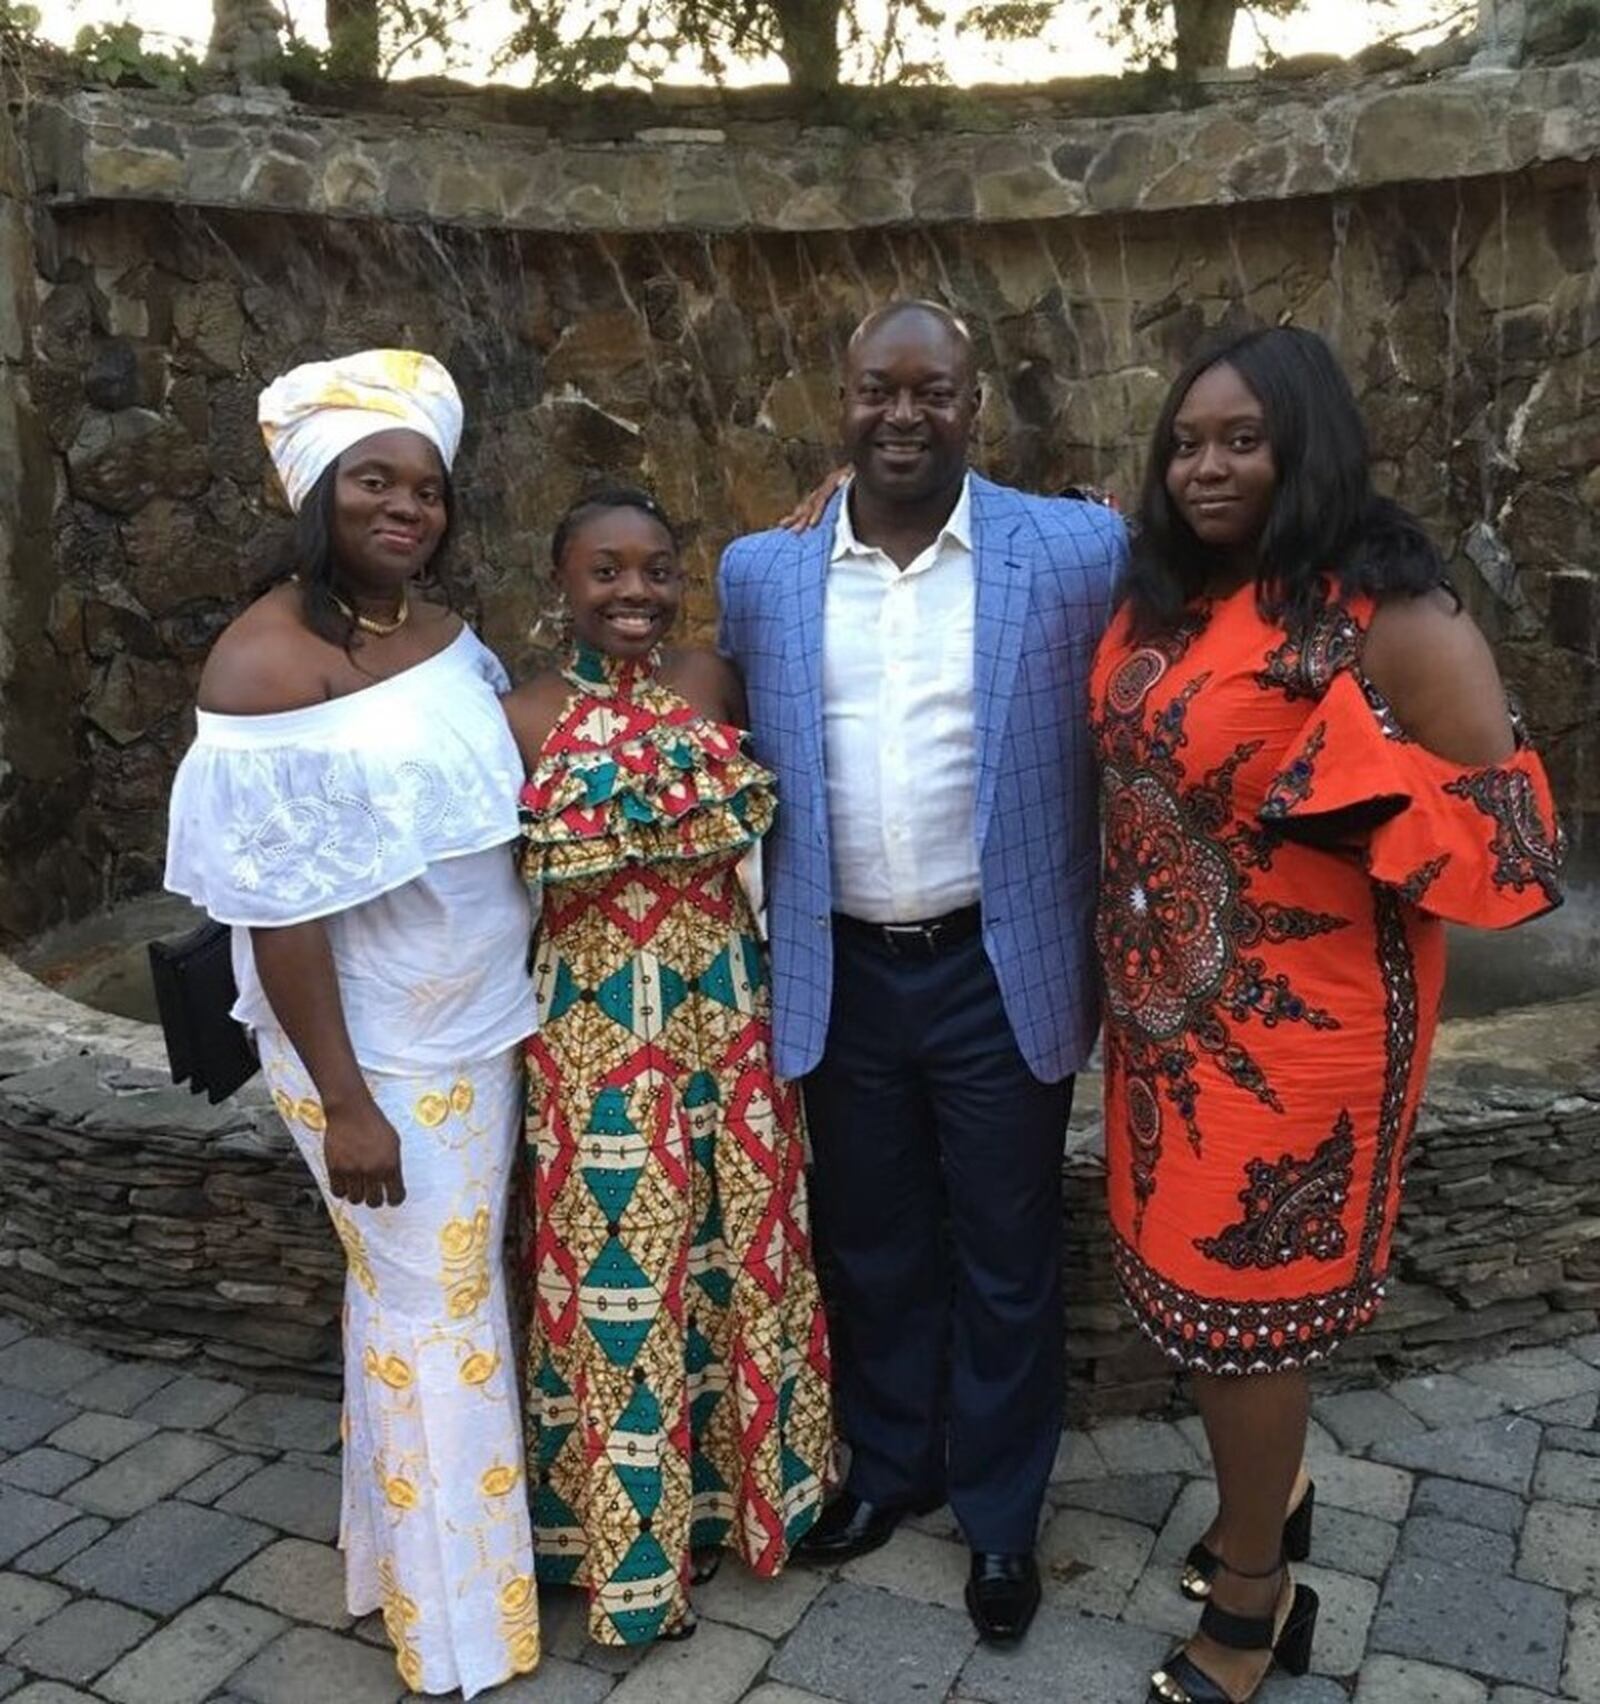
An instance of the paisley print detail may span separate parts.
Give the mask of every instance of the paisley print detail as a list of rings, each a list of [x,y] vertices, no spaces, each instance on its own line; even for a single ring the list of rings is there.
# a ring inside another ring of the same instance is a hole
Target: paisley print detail
[[[1265,689],[1276,689],[1289,699],[1320,699],[1339,672],[1354,666],[1360,655],[1363,631],[1345,606],[1335,603],[1322,610],[1300,637],[1285,633],[1277,646],[1269,652],[1256,680]]]
[[[1469,801],[1493,822],[1491,879],[1495,885],[1519,894],[1536,885],[1552,906],[1561,902],[1559,874],[1565,850],[1564,837],[1558,824],[1553,839],[1544,828],[1530,777],[1524,771],[1495,766],[1463,775],[1444,786],[1445,793]]]
[[[1259,809],[1258,815],[1266,822],[1285,818],[1310,798],[1313,788],[1315,765],[1326,741],[1327,724],[1320,721],[1307,737],[1301,751],[1274,778]]]
[[[1404,900],[1413,905],[1420,904],[1428,891],[1450,862],[1451,853],[1445,852],[1417,866],[1397,887],[1397,891]]]
[[[1162,651],[1154,647],[1145,647],[1136,652],[1119,666],[1108,687],[1108,698],[1119,715],[1135,712],[1150,690],[1167,670],[1169,661]]]
[[[1239,1270],[1252,1267],[1268,1270],[1305,1258],[1328,1262],[1344,1255],[1347,1238],[1341,1217],[1351,1189],[1354,1154],[1353,1126],[1348,1111],[1341,1110],[1332,1134],[1305,1160],[1284,1152],[1276,1162],[1254,1157],[1246,1165],[1247,1184],[1238,1196],[1245,1218],[1215,1236],[1195,1239],[1195,1247],[1206,1256]]]

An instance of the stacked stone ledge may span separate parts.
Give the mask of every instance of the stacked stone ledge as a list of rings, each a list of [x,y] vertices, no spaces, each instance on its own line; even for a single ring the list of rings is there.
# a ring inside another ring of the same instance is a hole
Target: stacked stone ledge
[[[310,1179],[257,1082],[217,1109],[165,1082],[145,1026],[123,1026],[141,1040],[144,1063],[80,1046],[68,1028],[49,1033],[24,1019],[0,1026],[0,1307],[103,1348],[163,1358],[244,1381],[326,1394],[336,1389],[343,1258]],[[1413,1150],[1390,1304],[1373,1329],[1347,1344],[1328,1370],[1334,1384],[1463,1364],[1513,1346],[1546,1344],[1595,1330],[1600,1274],[1600,1065],[1582,1039],[1600,1029],[1600,995],[1548,1008],[1545,1058],[1505,1065],[1499,1084],[1481,1081],[1489,1061],[1525,1044],[1529,1012],[1445,1028],[1444,1057]],[[1074,1418],[1156,1410],[1173,1400],[1170,1370],[1130,1325],[1111,1280],[1096,1080],[1086,1079],[1068,1144],[1064,1227],[1070,1403]],[[1452,1029],[1472,1038],[1463,1060],[1449,1058]]]

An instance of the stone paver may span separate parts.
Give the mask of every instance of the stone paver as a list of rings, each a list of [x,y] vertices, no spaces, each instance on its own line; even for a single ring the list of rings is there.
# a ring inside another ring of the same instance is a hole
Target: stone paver
[[[189,1606],[99,1679],[96,1689],[114,1704],[198,1704],[286,1628],[282,1618],[262,1608],[222,1597],[209,1597]]]
[[[0,1566],[8,1563],[16,1556],[72,1520],[77,1512],[69,1505],[13,1486],[0,1484]]]
[[[1506,1411],[1507,1404],[1500,1396],[1451,1373],[1433,1373],[1400,1380],[1390,1386],[1387,1392],[1431,1428],[1454,1427]]]
[[[354,1619],[345,1608],[345,1582],[343,1558],[334,1546],[288,1537],[261,1551],[224,1582],[225,1592],[263,1605],[293,1620],[339,1630],[349,1627]]]
[[[215,1426],[245,1399],[246,1391],[231,1383],[184,1375],[159,1390],[133,1410],[133,1417],[163,1428],[201,1430]]]
[[[962,1670],[959,1695],[988,1704],[1034,1704],[1068,1697],[1112,1704],[1130,1704],[1145,1697],[1150,1672],[1168,1656],[1171,1640],[1149,1630],[1048,1608],[1042,1609],[1027,1639],[1015,1651],[997,1651],[980,1646]]]
[[[1521,1577],[1566,1591],[1593,1594],[1600,1591],[1600,1520],[1592,1510],[1558,1503],[1540,1502],[1533,1505],[1524,1524],[1516,1571]]]
[[[1407,1522],[1401,1542],[1406,1554],[1500,1574],[1512,1572],[1516,1549],[1514,1541],[1507,1535],[1489,1532],[1480,1527],[1433,1516],[1418,1516]]]
[[[1489,1418],[1469,1425],[1438,1430],[1419,1437],[1386,1442],[1373,1447],[1376,1459],[1402,1467],[1443,1475],[1525,1495],[1530,1485],[1542,1437],[1539,1425],[1521,1416]]]
[[[0,1315],[0,1571],[0,1688],[7,1704],[230,1704],[424,1704],[404,1690],[378,1615],[351,1624],[334,1536],[339,1512],[338,1404],[264,1393],[139,1362],[117,1362],[33,1333],[15,1334]],[[1317,1396],[1306,1451],[1319,1493],[1312,1559],[1295,1570],[1323,1601],[1310,1676],[1270,1675],[1256,1704],[1600,1704],[1600,1332],[1573,1345],[1516,1352],[1487,1365]],[[1144,1704],[1148,1672],[1196,1625],[1198,1610],[1176,1591],[1178,1563],[1217,1507],[1202,1428],[1193,1416],[1177,1421],[1125,1420],[1062,1434],[1038,1547],[1045,1603],[1027,1641],[1003,1652],[979,1645],[963,1606],[969,1554],[948,1508],[906,1523],[888,1545],[833,1572],[795,1563],[774,1581],[758,1580],[732,1557],[695,1597],[700,1627],[688,1642],[619,1650],[590,1643],[582,1593],[541,1589],[542,1668],[485,1695],[485,1704],[1107,1704]]]
[[[86,1409],[125,1417],[178,1376],[169,1368],[146,1362],[121,1362],[113,1364],[79,1384],[72,1386],[67,1393],[71,1401]]]
[[[0,1573],[0,1651],[4,1650],[36,1625],[52,1616],[69,1601],[69,1594],[56,1585],[12,1573]]]
[[[1547,1447],[1540,1458],[1534,1479],[1533,1492],[1536,1497],[1600,1509],[1600,1458],[1572,1453]]]
[[[1181,1474],[1159,1473],[1070,1482],[1055,1488],[1052,1500],[1058,1507],[1084,1509],[1158,1528],[1164,1523],[1184,1482]]]
[[[337,1535],[339,1511],[337,1487],[324,1472],[285,1462],[277,1462],[265,1467],[216,1501],[216,1508],[263,1522],[296,1536],[324,1543],[333,1541]]]
[[[230,1691],[256,1704],[393,1704],[405,1693],[391,1654],[319,1629],[299,1628],[288,1630],[228,1680]]]
[[[840,1577],[860,1585],[871,1586],[917,1602],[935,1604],[962,1612],[970,1558],[964,1546],[914,1530],[899,1537],[898,1541],[849,1562],[840,1569]]]
[[[45,1396],[58,1396],[97,1373],[106,1370],[112,1363],[104,1356],[65,1341],[41,1336],[27,1336],[0,1350],[0,1385]]]
[[[71,1558],[109,1532],[110,1523],[100,1517],[83,1516],[60,1528],[43,1541],[18,1555],[12,1565],[22,1571],[33,1574],[52,1574]]]
[[[940,1607],[906,1601],[877,1590],[841,1582],[832,1586],[816,1601],[769,1666],[770,1677],[851,1704],[923,1704],[945,1696],[977,1641],[967,1616]]]
[[[70,1418],[76,1410],[70,1403],[31,1391],[0,1387],[0,1450],[20,1451],[45,1438]]]
[[[1447,1478],[1429,1477],[1418,1481],[1411,1514],[1437,1516],[1513,1536],[1520,1531],[1526,1512],[1524,1503],[1514,1494]]]
[[[667,1645],[621,1680],[607,1697],[611,1704],[678,1704],[690,1698],[698,1704],[733,1704],[742,1698],[768,1661],[773,1647],[766,1641],[745,1630],[710,1622],[701,1625],[688,1642]]]
[[[1558,1685],[1567,1607],[1560,1594],[1540,1585],[1458,1565],[1402,1554],[1388,1573],[1372,1632],[1372,1647],[1377,1651],[1412,1657],[1494,1678],[1552,1690]]]
[[[82,1598],[62,1608],[55,1616],[33,1629],[7,1651],[8,1660],[26,1670],[79,1685],[86,1685],[135,1645],[155,1626],[150,1617],[121,1605]]]
[[[89,1472],[93,1465],[91,1461],[41,1444],[0,1464],[0,1482],[49,1497]]]
[[[1362,1451],[1375,1443],[1421,1434],[1426,1429],[1422,1419],[1382,1389],[1366,1389],[1332,1394],[1317,1401],[1314,1408],[1315,1417],[1329,1430],[1345,1450]]]
[[[1406,1659],[1377,1654],[1362,1667],[1353,1704],[1487,1704],[1488,1688],[1483,1682],[1458,1672]]]
[[[274,1537],[269,1529],[232,1516],[181,1502],[163,1502],[134,1516],[66,1564],[58,1574],[69,1585],[161,1615],[170,1615],[215,1585]]]
[[[1600,1600],[1585,1597],[1571,1605],[1562,1679],[1564,1693],[1584,1704],[1600,1704]]]
[[[1154,1543],[1150,1528],[1089,1511],[1061,1511],[1046,1530],[1038,1549],[1044,1596],[1050,1604],[1114,1618],[1119,1615],[1145,1567]]]
[[[265,1394],[246,1397],[215,1428],[223,1436],[254,1446],[277,1450],[299,1449],[318,1452],[329,1449],[338,1442],[340,1409],[337,1403],[290,1395]]]
[[[1464,1371],[1463,1378],[1504,1398],[1514,1408],[1530,1408],[1600,1389],[1600,1369],[1558,1347],[1540,1347],[1516,1351]]]
[[[828,1576],[798,1563],[788,1567],[774,1580],[760,1580],[735,1559],[726,1556],[713,1582],[695,1591],[696,1610],[706,1618],[739,1626],[774,1640],[786,1637],[828,1583]]]
[[[50,1438],[51,1447],[86,1457],[98,1463],[105,1463],[151,1436],[157,1430],[153,1425],[118,1415],[84,1411],[55,1431]]]
[[[218,1444],[186,1432],[161,1432],[147,1438],[66,1490],[65,1498],[87,1512],[119,1519],[136,1513],[167,1497],[218,1460],[224,1452]]]

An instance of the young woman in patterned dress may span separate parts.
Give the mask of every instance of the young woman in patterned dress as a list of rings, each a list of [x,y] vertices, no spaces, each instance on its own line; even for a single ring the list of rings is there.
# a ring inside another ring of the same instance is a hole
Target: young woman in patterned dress
[[[1491,654],[1416,521],[1372,489],[1365,435],[1351,390],[1326,344],[1311,332],[1284,328],[1248,334],[1192,362],[1175,384],[1155,430],[1134,556],[1120,608],[1098,654],[1090,700],[1103,776],[1104,867],[1097,933],[1106,976],[1107,1146],[1115,1260],[1121,1284],[1143,1330],[1191,1377],[1216,1469],[1220,1510],[1183,1573],[1185,1595],[1206,1601],[1196,1636],[1153,1677],[1150,1697],[1171,1704],[1233,1704],[1252,1697],[1272,1662],[1303,1673],[1316,1616],[1316,1595],[1291,1583],[1285,1558],[1307,1554],[1312,1496],[1301,1465],[1308,1411],[1306,1368],[1371,1319],[1381,1302],[1405,1159],[1435,1030],[1443,975],[1444,919],[1498,928],[1556,905],[1559,838],[1546,777],[1510,717]]]
[[[772,1076],[765,956],[737,868],[773,820],[773,778],[742,752],[743,692],[732,667],[707,650],[662,650],[679,611],[684,581],[671,526],[649,495],[621,488],[584,499],[561,522],[552,541],[557,578],[570,608],[573,646],[565,661],[508,696],[505,707],[529,774],[522,794],[523,872],[543,901],[533,960],[542,1034],[529,1046],[527,1137],[532,1176],[526,1424],[538,1577],[587,1590],[591,1637],[622,1646],[691,1632],[690,1583],[708,1579],[726,1547],[762,1577],[776,1574],[819,1510],[832,1442],[826,1333],[811,1260],[798,1094]]]

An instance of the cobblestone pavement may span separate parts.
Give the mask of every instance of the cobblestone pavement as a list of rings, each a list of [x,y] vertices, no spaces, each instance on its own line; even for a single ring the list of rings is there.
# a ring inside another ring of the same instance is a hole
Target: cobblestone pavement
[[[376,1617],[356,1624],[345,1614],[337,1550],[337,1406],[305,1398],[257,1394],[146,1362],[113,1360],[0,1317],[0,1696],[12,1704],[244,1704],[396,1704],[404,1695]],[[1323,1597],[1313,1675],[1298,1683],[1275,1676],[1259,1695],[1265,1704],[1600,1704],[1600,1334],[1464,1369],[1320,1398],[1310,1446],[1318,1499],[1313,1561],[1298,1571]],[[688,1642],[621,1654],[588,1644],[573,1594],[545,1594],[542,1670],[485,1696],[491,1704],[940,1704],[1139,1704],[1146,1674],[1194,1619],[1173,1585],[1177,1560],[1208,1521],[1212,1503],[1196,1422],[1123,1421],[1064,1436],[1040,1547],[1046,1602],[1026,1643],[1004,1655],[979,1647],[961,1604],[967,1557],[946,1511],[908,1524],[886,1548],[831,1573],[796,1565],[777,1583],[757,1583],[731,1560],[698,1598],[702,1626]]]

